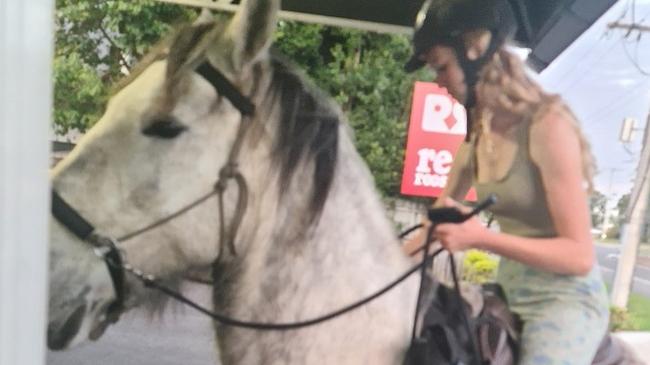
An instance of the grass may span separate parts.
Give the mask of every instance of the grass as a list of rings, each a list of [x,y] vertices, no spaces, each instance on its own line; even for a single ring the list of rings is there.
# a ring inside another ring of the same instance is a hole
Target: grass
[[[635,293],[630,293],[628,301],[627,312],[621,315],[612,311],[611,315],[610,322],[617,321],[617,323],[611,323],[617,330],[628,331],[650,331],[650,299]],[[609,293],[611,288],[607,285],[606,285]]]
[[[634,325],[635,328],[630,328],[630,330],[646,331],[650,331],[650,299],[649,299],[637,294],[631,293],[628,304],[628,311],[630,316],[630,320]]]

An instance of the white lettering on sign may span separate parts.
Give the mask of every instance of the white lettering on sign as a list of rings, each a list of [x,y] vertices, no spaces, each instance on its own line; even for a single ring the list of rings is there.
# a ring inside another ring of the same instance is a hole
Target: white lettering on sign
[[[445,188],[447,181],[447,176],[445,175],[430,174],[416,173],[415,176],[414,186],[422,186],[436,188]]]
[[[421,129],[427,132],[433,132],[449,134],[462,135],[466,134],[467,130],[466,112],[464,107],[459,103],[454,101],[449,95],[427,94],[425,98]],[[453,115],[452,121],[447,119]]]
[[[416,186],[439,187],[441,188],[445,186],[447,181],[447,175],[451,168],[451,164],[453,161],[453,156],[450,151],[446,150],[435,151],[434,149],[425,148],[418,150],[418,163],[416,170],[414,185]]]

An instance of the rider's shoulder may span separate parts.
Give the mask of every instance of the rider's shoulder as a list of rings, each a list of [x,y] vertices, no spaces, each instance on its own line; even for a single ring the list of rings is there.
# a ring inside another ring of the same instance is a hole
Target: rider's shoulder
[[[551,98],[539,106],[531,119],[530,132],[531,143],[543,143],[543,144],[556,142],[566,136],[575,134],[575,130],[577,123],[576,118],[566,104],[559,98]]]

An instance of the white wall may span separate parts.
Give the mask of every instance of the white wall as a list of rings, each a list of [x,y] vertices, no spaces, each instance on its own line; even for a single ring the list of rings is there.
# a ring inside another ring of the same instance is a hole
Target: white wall
[[[53,0],[0,0],[0,365],[21,365],[44,364],[47,294],[47,223],[49,215],[48,150],[48,127],[50,122],[52,77],[51,73],[53,33]]]
[[[428,204],[415,202],[403,199],[385,199],[384,204],[388,216],[394,224],[397,230],[400,231],[404,230],[420,223],[425,218],[425,214]]]

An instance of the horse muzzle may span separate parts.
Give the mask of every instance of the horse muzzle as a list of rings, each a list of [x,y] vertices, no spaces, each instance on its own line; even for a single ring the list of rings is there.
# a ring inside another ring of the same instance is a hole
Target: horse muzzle
[[[65,319],[61,325],[54,323],[48,324],[47,339],[48,348],[52,350],[62,350],[68,348],[72,341],[78,334],[82,325],[86,312],[86,305],[84,304],[78,307]]]
[[[86,303],[82,303],[75,308],[63,321],[52,322],[48,325],[47,340],[48,347],[52,350],[64,350],[84,342],[89,339],[94,341],[99,339],[110,325],[117,322],[122,312],[122,307],[117,307],[112,304],[107,306],[105,305],[98,311],[92,309],[96,305],[89,307]]]

